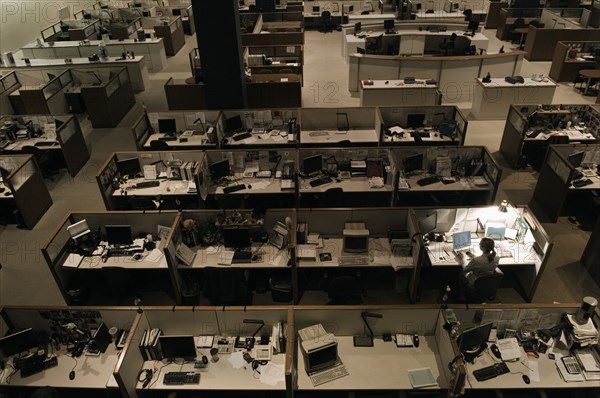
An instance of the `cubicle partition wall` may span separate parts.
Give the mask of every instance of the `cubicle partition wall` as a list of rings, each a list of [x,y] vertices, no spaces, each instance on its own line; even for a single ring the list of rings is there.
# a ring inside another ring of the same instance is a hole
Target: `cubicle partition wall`
[[[133,332],[139,316],[133,308],[117,307],[89,307],[82,310],[68,307],[52,307],[44,306],[34,307],[6,306],[0,311],[2,336],[15,331],[32,328],[37,338],[45,343],[50,339],[49,345],[51,354],[56,357],[57,365],[49,368],[34,376],[21,377],[20,372],[13,369],[4,371],[0,378],[0,393],[7,396],[34,396],[40,393],[35,391],[47,389],[56,389],[59,394],[78,394],[93,397],[98,397],[107,394],[112,396],[135,397],[127,394],[128,387],[135,385],[135,381],[117,377],[117,365],[121,360],[122,352],[111,342],[105,351],[96,356],[84,355],[78,358],[73,357],[67,350],[68,345],[89,338],[102,323],[108,328],[116,328],[118,337],[125,332]],[[125,352],[134,350],[139,351],[135,345],[137,341],[129,339],[131,343]],[[76,375],[74,379],[68,378],[71,371]],[[73,325],[76,329],[70,330],[68,325]],[[43,355],[50,356],[45,349]]]
[[[600,56],[600,41],[570,41],[564,42],[560,41],[556,45],[549,74],[550,78],[557,82],[573,82],[578,75],[578,72],[583,69],[595,69],[598,62],[596,57]]]
[[[144,297],[144,291],[152,292],[157,302],[175,302],[175,292],[168,270],[168,265],[162,251],[169,228],[173,228],[177,214],[177,211],[130,211],[121,212],[69,213],[42,247],[42,252],[51,273],[66,303],[70,305],[102,305],[108,303],[115,305],[125,305],[125,299],[128,305],[133,305],[135,296]],[[131,255],[110,255],[105,228],[107,226],[129,226],[135,244],[139,245],[141,257],[136,259]],[[85,220],[90,232],[82,238],[72,239],[67,227]],[[146,245],[149,234],[157,249],[152,249]],[[151,304],[152,300],[148,298],[146,303]]]
[[[290,208],[296,207],[297,193],[296,171],[297,157],[297,149],[264,149],[214,150],[207,150],[201,168],[203,180],[199,188],[200,195],[205,201],[205,207],[210,208],[233,209],[239,208],[243,209]],[[212,168],[213,164],[225,161],[229,164],[221,163],[217,171]],[[231,186],[236,188],[231,192]]]
[[[82,20],[62,20],[46,28],[40,32],[43,41],[48,42],[71,41],[78,41],[90,39],[95,39],[100,29],[100,21],[97,19],[84,19]]]
[[[249,68],[252,74],[272,74],[291,73],[299,75],[302,79],[303,73],[303,65],[304,61],[303,54],[303,45],[270,45],[268,46],[252,46],[246,47],[247,51],[245,58],[245,62]],[[269,59],[266,64],[266,59]]]
[[[248,108],[266,108],[287,107],[285,108],[301,107],[302,101],[302,76],[292,73],[280,73],[276,74],[256,74],[251,77],[251,81],[246,83],[247,101]]]
[[[114,152],[99,170],[95,177],[107,210],[141,210],[198,208],[200,204],[198,189],[202,183],[201,166],[204,156],[202,151],[162,151],[158,152]]]
[[[55,75],[47,74],[40,70],[32,71],[34,70],[24,71],[19,70],[17,71],[12,71],[2,78],[6,83],[2,96],[8,103],[2,106],[13,110],[3,114],[16,114],[39,113],[49,114],[48,106],[42,89],[47,86],[50,80],[54,79]],[[46,88],[46,94],[53,94],[50,88]],[[65,113],[66,109],[63,108],[59,113]],[[64,74],[64,68],[57,73]]]
[[[386,290],[407,295],[411,302],[416,301],[419,285],[420,263],[425,249],[422,238],[418,235],[418,226],[413,213],[408,208],[395,208],[311,209],[299,208],[296,216],[299,230],[296,235],[296,261],[299,275],[298,279],[303,282],[297,289],[297,302],[302,303],[301,297],[305,296],[305,302],[314,302],[314,295],[305,293],[312,291],[327,290],[329,294],[330,304],[361,304],[360,293],[354,292],[350,286],[346,286],[343,293],[335,290],[336,278],[340,276],[354,276],[362,291],[373,290]],[[367,233],[368,242],[361,252],[346,248],[343,237],[348,223],[363,223]],[[308,244],[315,244],[316,255],[310,258],[303,252]],[[309,236],[318,237],[316,242],[312,242]]]
[[[219,115],[219,122],[216,123],[217,129],[217,139],[222,149],[231,149],[250,146],[258,148],[275,147],[297,147],[299,140],[296,128],[300,115],[300,109],[248,109],[246,110],[224,110]],[[241,139],[236,136],[241,132],[251,132],[251,136]],[[226,131],[229,125],[238,123],[241,121],[242,125],[235,127],[235,131]]]
[[[1,205],[0,216],[8,222],[15,222],[20,225],[32,229],[43,216],[53,203],[52,199],[45,184],[42,174],[33,156],[31,155],[0,155],[0,167],[2,170],[2,184],[4,191],[0,200]]]
[[[556,222],[560,216],[572,215],[579,216],[582,222],[594,224],[598,216],[597,206],[594,200],[597,196],[596,190],[600,188],[600,178],[597,174],[597,166],[600,153],[600,144],[565,144],[563,145],[550,145],[545,160],[540,172],[530,204],[532,209],[541,220],[552,222]]]
[[[16,92],[11,95],[11,101],[21,103],[26,114],[46,114],[50,115],[63,114],[72,111],[68,105],[66,98],[66,94],[73,83],[73,78],[70,70],[66,69],[57,75],[48,74],[49,81],[46,83],[37,87],[33,86],[22,87]],[[15,98],[16,95],[21,98]]]
[[[14,107],[9,99],[9,95],[14,91],[18,89],[21,85],[16,72],[11,72],[3,76],[0,76],[0,114],[5,115],[10,115],[15,113]]]
[[[204,84],[201,82],[193,84],[189,84],[186,82],[177,81],[171,76],[164,85],[165,93],[169,110],[184,110],[205,109],[207,106],[205,91],[206,91]]]
[[[511,51],[506,53],[462,56],[405,57],[401,56],[371,55],[354,54],[350,55],[349,70],[349,84],[348,88],[350,92],[358,92],[361,80],[401,80],[408,76],[423,79],[435,79],[442,94],[444,103],[464,102],[473,100],[474,77],[484,77],[488,72],[493,76],[511,76],[520,74],[524,51]]]
[[[153,150],[161,149],[157,146],[168,146],[169,150],[186,150],[213,149],[217,147],[217,140],[214,126],[216,125],[221,112],[212,110],[178,112],[142,113],[135,123],[132,127],[133,138],[138,150]],[[173,136],[173,132],[161,132],[160,120],[165,120],[174,121],[177,133]],[[162,141],[165,143],[156,143],[152,144],[153,141]]]
[[[176,292],[176,302],[185,305],[199,305],[200,290],[211,305],[252,305],[251,290],[266,291],[270,281],[284,282],[287,287],[285,294],[281,292],[272,292],[272,300],[276,302],[291,302],[296,280],[294,267],[289,266],[290,257],[289,249],[294,243],[295,213],[293,209],[267,209],[262,215],[250,210],[242,211],[223,209],[224,210],[183,211],[177,219],[176,225],[165,246],[165,255],[173,276]],[[247,230],[252,246],[236,249],[252,251],[252,257],[243,262],[232,262],[225,259],[227,251],[233,253],[234,248],[224,246],[231,243],[225,239],[225,230],[233,229]],[[281,248],[266,242],[277,238],[276,227],[281,231],[286,230],[288,234],[281,242]],[[186,258],[180,254],[188,249],[195,254],[192,258]],[[244,273],[248,273],[243,282],[237,279]],[[234,286],[227,287],[223,280],[229,280]],[[217,267],[232,271],[215,271]],[[214,273],[221,273],[220,277]]]
[[[485,146],[466,146],[462,147],[416,147],[396,148],[392,149],[398,171],[399,180],[395,197],[395,206],[430,206],[442,203],[449,205],[473,205],[490,204],[494,202],[501,178],[502,171],[491,154]]]
[[[0,116],[0,123],[11,122],[17,123],[18,133],[26,133],[28,124],[35,133],[24,138],[14,141],[4,148],[2,152],[21,153],[25,147],[35,146],[49,153],[51,158],[56,161],[56,166],[66,166],[71,177],[75,176],[85,164],[90,156],[78,119],[72,116],[26,115],[16,116]],[[39,165],[44,172],[46,167],[52,168],[52,164]]]
[[[300,112],[300,146],[305,147],[350,146],[377,146],[379,142],[378,132],[381,124],[380,115],[375,107],[357,107],[353,108],[302,108]]]
[[[377,107],[378,118],[381,122],[379,128],[380,145],[389,146],[420,145],[424,142],[432,146],[464,145],[468,123],[466,116],[455,106],[428,106],[424,107]],[[428,137],[420,137],[422,142],[417,138],[411,136],[412,130],[420,130],[424,128],[424,133],[429,133]],[[417,120],[420,125],[415,127],[413,120]]]
[[[183,28],[184,34],[192,36],[196,31],[192,5],[188,3],[179,5],[170,3],[169,1],[168,5],[159,6],[155,8],[157,15],[167,16],[172,17],[181,16],[181,21]]]
[[[471,232],[471,241],[466,249],[477,255],[481,254],[478,244],[482,237],[492,237],[495,241],[495,248],[499,261],[499,268],[505,275],[510,274],[515,276],[509,280],[516,280],[518,286],[513,286],[528,302],[532,301],[554,244],[533,212],[526,206],[507,206],[505,213],[495,206],[466,207],[448,208],[413,208],[415,218],[419,226],[419,235],[428,240],[427,248],[423,251],[424,257],[418,264],[427,266],[420,269],[423,273],[419,284],[425,289],[441,290],[443,286],[428,286],[428,276],[433,276],[432,280],[439,281],[444,272],[454,272],[457,276],[466,259],[454,252],[453,234],[467,231]],[[453,285],[452,278],[443,284]],[[441,239],[436,239],[439,235]]]
[[[300,13],[277,13],[278,21],[271,17],[263,17],[263,13],[255,17],[250,14],[245,14],[242,21],[242,30],[245,29],[247,33],[242,34],[242,47],[253,46],[295,45],[304,45],[304,32],[302,22],[298,20]],[[253,31],[248,31],[247,29],[252,26],[254,22]],[[263,33],[268,31],[268,34]],[[270,19],[270,21],[265,20]]]
[[[511,167],[515,169],[524,166],[528,163],[537,170],[542,167],[549,143],[558,140],[563,140],[574,143],[596,143],[600,132],[600,109],[593,105],[535,105],[527,104],[519,105],[515,104],[510,106],[500,146],[500,151]]]
[[[162,38],[165,48],[166,56],[175,56],[181,48],[185,45],[185,34],[181,16],[170,17],[166,16],[167,17],[142,17],[142,27],[146,30],[153,29],[157,37]]]
[[[307,208],[322,207],[387,207],[392,205],[397,180],[398,164],[391,150],[384,148],[354,147],[352,148],[303,148],[299,150],[299,163],[298,170],[301,176],[298,183],[299,189],[299,207]],[[315,173],[318,178],[326,178],[323,183],[315,182]],[[321,162],[320,171],[316,162]],[[308,166],[311,170],[303,170]]]

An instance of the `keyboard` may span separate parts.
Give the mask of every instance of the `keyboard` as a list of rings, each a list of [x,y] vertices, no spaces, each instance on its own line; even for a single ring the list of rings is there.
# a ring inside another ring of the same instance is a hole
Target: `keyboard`
[[[244,184],[240,184],[238,185],[228,186],[223,188],[223,192],[226,194],[246,189],[246,185]]]
[[[38,147],[42,147],[53,146],[59,143],[56,141],[39,141],[35,143],[34,146]]]
[[[314,387],[340,378],[348,375],[349,373],[344,365],[338,365],[322,372],[317,373],[310,376],[311,381]]]
[[[425,186],[433,184],[439,182],[439,178],[435,176],[430,176],[418,180],[417,182],[419,186]]]
[[[312,131],[307,134],[311,137],[327,136],[330,133],[326,130],[319,130],[317,131]]]
[[[367,256],[339,256],[338,261],[339,265],[365,265],[369,264],[369,257]]]
[[[200,373],[196,372],[168,372],[164,374],[163,384],[168,385],[176,385],[195,384],[199,384],[200,378]]]
[[[587,178],[582,178],[584,179],[580,179],[572,181],[572,185],[575,187],[583,187],[588,185],[593,184],[593,181]]]
[[[143,181],[136,184],[135,183],[135,188],[144,188],[155,187],[160,185],[160,181],[158,180],[150,180],[146,181]]]
[[[54,367],[58,365],[56,356],[52,356],[52,357],[44,359],[43,361],[37,361],[23,366],[20,371],[21,378],[27,377],[43,371],[46,369]]]
[[[504,362],[502,362],[486,367],[473,371],[473,375],[474,375],[477,381],[485,381],[510,372],[509,368],[507,366]]]
[[[144,251],[143,250],[142,248],[138,246],[134,247],[122,248],[112,248],[108,249],[108,256],[116,257],[121,256],[128,256],[136,253],[140,253]]]
[[[157,139],[160,141],[176,141],[177,139],[177,137],[173,136],[164,136],[166,137],[161,137]]]
[[[430,137],[430,133],[428,132],[411,132],[410,134],[412,138],[420,137],[421,138],[428,138]]]
[[[236,250],[233,257],[232,263],[251,263],[252,253],[253,252],[249,251]]]
[[[270,178],[272,174],[273,173],[269,170],[265,170],[263,171],[259,171],[256,175],[257,178]]]
[[[5,148],[12,143],[10,142],[12,141],[6,140],[1,140],[0,143],[0,149],[4,149]]]
[[[234,141],[238,141],[252,137],[252,134],[247,132],[245,133],[238,134],[232,137]]]
[[[332,182],[332,180],[331,178],[327,176],[328,177],[323,177],[310,181],[311,188],[312,187],[316,187]]]

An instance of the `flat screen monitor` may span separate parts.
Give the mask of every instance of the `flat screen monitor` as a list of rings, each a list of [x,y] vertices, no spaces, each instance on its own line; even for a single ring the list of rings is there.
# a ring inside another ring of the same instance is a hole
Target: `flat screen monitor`
[[[420,233],[423,235],[429,234],[429,233],[434,231],[437,227],[437,212],[433,212],[425,217],[425,218],[419,221],[418,224]]]
[[[354,24],[354,33],[355,35],[361,32],[362,28],[362,26],[361,22],[358,22]]]
[[[312,12],[315,13],[319,13],[320,11],[320,6],[316,5],[312,6]]]
[[[485,228],[485,237],[488,238],[495,240],[503,240],[505,236],[506,232],[506,227],[504,224],[500,223],[491,223],[487,222]]]
[[[141,173],[141,167],[140,163],[139,158],[135,157],[136,158],[131,158],[119,160],[116,163],[117,170],[122,177],[127,176],[133,177],[134,176]]]
[[[422,10],[422,3],[416,3],[415,6],[416,10]]]
[[[239,131],[243,129],[243,123],[240,115],[237,115],[227,119],[226,118],[225,125],[226,134],[230,134]]]
[[[210,167],[211,177],[214,182],[222,178],[229,176],[231,173],[229,161],[228,159],[227,159],[213,163]]]
[[[353,13],[354,11],[354,5],[350,4],[345,4],[344,3],[343,8],[344,13]]]
[[[171,359],[180,358],[190,360],[196,358],[196,349],[193,335],[182,335],[178,336],[159,336],[159,342],[163,358]]]
[[[576,168],[580,167],[583,161],[585,153],[584,151],[577,151],[568,156],[567,160],[572,166]]]
[[[108,328],[103,321],[95,332],[92,338],[91,344],[92,348],[93,348],[103,353],[105,352],[112,339],[110,334]]]
[[[480,351],[482,347],[486,347],[489,335],[492,328],[492,322],[488,322],[478,326],[467,329],[463,331],[459,338],[459,347],[460,351],[464,354],[474,354]]]
[[[407,123],[406,123],[408,128],[420,128],[424,126],[425,114],[408,114],[407,117]]]
[[[369,230],[353,229],[348,230],[344,230],[343,235],[343,251],[349,253],[363,253],[368,252],[369,246]]]
[[[334,365],[338,360],[338,356],[337,343],[334,343],[312,350],[308,353],[304,354],[305,358],[305,370],[309,373],[325,369],[329,367]]]
[[[456,3],[452,3],[452,10],[454,11],[459,9],[460,5],[461,4],[454,2]]]
[[[387,19],[385,20],[384,21],[384,30],[387,31],[393,30],[395,25],[393,19]]]
[[[132,231],[130,225],[105,225],[106,238],[107,242],[111,245],[129,245],[133,244]]]
[[[181,16],[181,9],[177,8],[176,8],[172,10],[172,15],[175,16]]]
[[[411,155],[406,157],[404,161],[404,171],[405,173],[409,173],[424,169],[423,168],[424,156],[423,154],[414,154],[416,155]]]
[[[32,328],[26,329],[4,337],[0,338],[0,358],[3,357],[1,353],[6,357],[18,354],[29,350],[38,346],[39,342]]]
[[[176,119],[158,119],[158,128],[160,133],[164,134],[173,135],[177,133],[176,123]]]
[[[318,173],[322,170],[322,155],[315,155],[304,158],[302,162],[303,165],[302,170],[305,175],[310,175]]]
[[[475,21],[471,20],[468,24],[467,31],[472,31],[474,34],[479,28],[480,21]]]
[[[242,249],[251,246],[250,233],[249,228],[230,227],[224,228],[222,230],[223,243],[226,248]]]
[[[461,231],[463,232],[458,232],[453,234],[452,236],[453,242],[453,249],[455,250],[459,250],[472,247],[471,246],[471,232],[469,231]]]

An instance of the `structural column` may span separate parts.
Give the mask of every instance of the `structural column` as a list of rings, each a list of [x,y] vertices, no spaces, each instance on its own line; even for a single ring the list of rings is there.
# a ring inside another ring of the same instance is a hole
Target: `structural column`
[[[247,103],[246,98],[246,85],[242,55],[241,37],[238,6],[239,0],[193,0],[192,4],[196,28],[196,35],[202,68],[202,74],[206,90],[206,101],[208,109],[226,109],[245,108]]]

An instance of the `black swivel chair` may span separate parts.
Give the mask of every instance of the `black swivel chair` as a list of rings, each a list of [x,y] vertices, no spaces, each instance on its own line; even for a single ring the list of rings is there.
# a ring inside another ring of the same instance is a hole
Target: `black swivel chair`
[[[463,12],[464,17],[465,15],[465,21],[471,21],[473,12],[471,9],[466,9]]]
[[[329,301],[328,305],[358,305],[363,303],[359,281],[355,276],[339,276],[331,279],[327,287]]]
[[[510,35],[509,38],[511,42],[520,42],[521,37],[520,33],[515,32],[516,29],[526,27],[525,20],[522,18],[517,18],[514,22],[509,31]]]
[[[129,200],[130,208],[133,210],[139,210],[143,211],[150,210],[157,210],[158,208],[154,201],[150,198],[144,197],[130,197]]]
[[[214,306],[235,305],[251,305],[252,301],[252,292],[249,287],[247,280],[244,274],[244,270],[237,268],[228,269],[208,267],[204,269],[203,296],[210,301],[210,305]]]
[[[334,188],[330,188],[321,194],[319,202],[321,207],[340,207],[341,203],[343,203],[343,196],[344,192],[342,187],[336,187]]]
[[[475,282],[473,288],[467,288],[466,291],[467,300],[471,303],[479,303],[495,300],[496,293],[500,286],[504,274],[496,271],[492,274],[480,277]]]
[[[116,296],[117,301],[117,305],[121,305],[132,283],[131,273],[129,269],[123,267],[111,266],[102,266],[102,277],[109,294]]]
[[[333,30],[332,19],[331,12],[326,10],[321,13],[320,21],[320,25],[321,25],[320,31],[325,33],[330,32]]]
[[[21,152],[25,154],[30,154],[34,156],[35,160],[39,167],[42,173],[43,178],[54,181],[53,176],[58,175],[58,169],[54,161],[49,153],[37,147],[28,145],[21,148]]]
[[[158,140],[152,140],[150,143],[150,149],[153,150],[170,150],[170,148],[167,142],[166,141]]]
[[[445,38],[442,43],[439,44],[439,48],[443,51],[445,56],[450,52],[454,52],[457,35],[456,33],[451,33],[453,34],[449,38]]]

